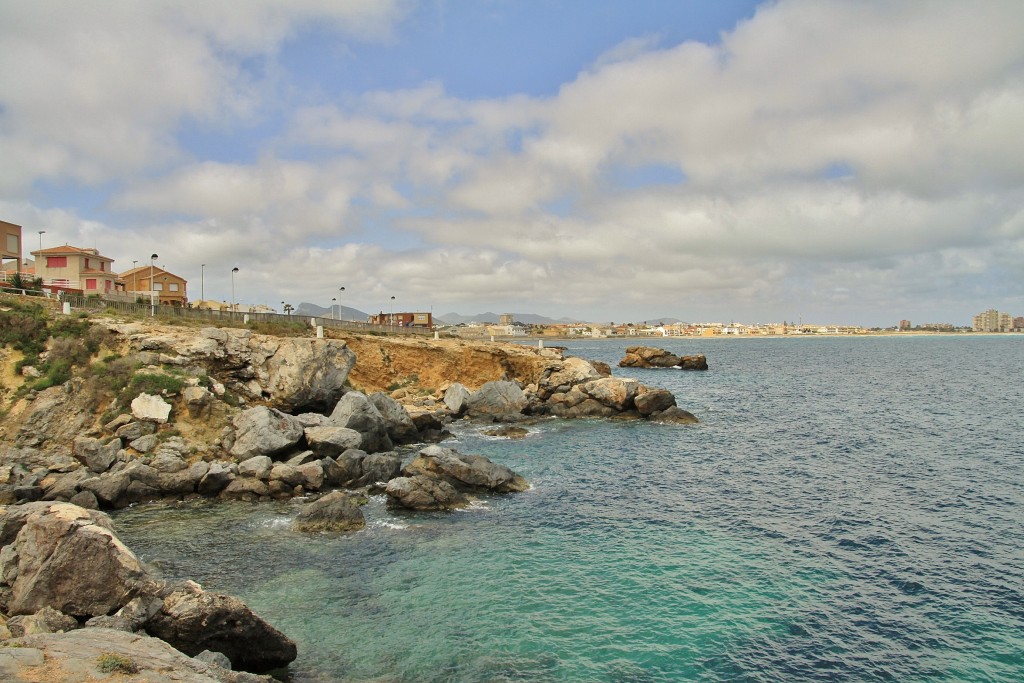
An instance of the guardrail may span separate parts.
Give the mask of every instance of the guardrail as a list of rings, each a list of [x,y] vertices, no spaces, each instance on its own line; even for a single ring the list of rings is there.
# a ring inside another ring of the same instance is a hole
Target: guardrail
[[[302,315],[291,315],[267,312],[248,312],[190,308],[177,306],[159,305],[153,307],[148,303],[115,301],[94,297],[66,296],[62,299],[71,304],[72,308],[86,309],[95,311],[109,309],[133,315],[149,315],[155,310],[156,318],[180,318],[194,320],[207,320],[213,324],[226,321],[241,323],[246,321],[259,322],[292,323],[298,322],[312,327],[322,326],[326,329],[332,329],[412,336],[432,335],[434,330],[425,328],[378,325],[368,323]]]

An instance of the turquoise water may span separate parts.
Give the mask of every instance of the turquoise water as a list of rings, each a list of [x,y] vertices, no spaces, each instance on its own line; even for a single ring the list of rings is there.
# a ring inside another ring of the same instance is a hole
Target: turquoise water
[[[287,525],[297,509],[293,504],[140,506],[115,515],[125,542],[169,576],[195,578],[209,589],[236,594],[300,644],[300,658],[289,668],[292,681],[1020,681],[1024,679],[1024,337],[928,337],[847,339],[653,340],[652,345],[708,356],[711,371],[619,370],[648,384],[669,388],[703,423],[688,428],[600,421],[544,421],[524,441],[491,440],[469,426],[460,429],[455,447],[503,462],[525,475],[534,487],[524,494],[486,498],[469,510],[451,514],[399,514],[372,498],[366,531],[344,536],[294,534]],[[616,364],[627,342],[570,343],[572,354]]]

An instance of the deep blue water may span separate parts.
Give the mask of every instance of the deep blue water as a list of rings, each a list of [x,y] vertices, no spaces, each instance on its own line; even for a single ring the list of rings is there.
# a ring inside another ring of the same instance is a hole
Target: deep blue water
[[[685,427],[600,421],[545,421],[523,441],[494,440],[462,427],[454,447],[504,462],[526,476],[534,487],[527,493],[483,499],[472,510],[450,514],[395,514],[376,497],[367,508],[368,530],[347,536],[303,536],[289,530],[294,504],[200,504],[134,508],[115,515],[126,543],[170,576],[195,578],[209,589],[238,595],[300,644],[300,659],[290,669],[294,681],[888,681],[1022,681],[1024,672],[1024,336],[647,340],[651,345],[708,356],[710,371],[614,370],[668,390],[703,423]],[[628,341],[569,343],[572,354],[617,364]]]

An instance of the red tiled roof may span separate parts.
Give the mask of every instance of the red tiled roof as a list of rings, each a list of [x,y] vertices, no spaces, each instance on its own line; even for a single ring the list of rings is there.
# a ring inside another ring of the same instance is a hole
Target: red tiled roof
[[[76,247],[67,245],[55,247],[31,251],[31,255],[64,255],[69,254],[80,255],[84,255],[112,262],[115,260],[94,252],[95,250]]]

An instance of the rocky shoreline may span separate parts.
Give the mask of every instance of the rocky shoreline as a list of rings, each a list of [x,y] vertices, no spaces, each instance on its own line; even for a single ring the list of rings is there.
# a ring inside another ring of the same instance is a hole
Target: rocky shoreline
[[[137,664],[173,656],[159,642],[203,659],[170,665],[187,680],[267,680],[231,671],[265,672],[295,659],[296,646],[234,598],[212,594],[191,582],[167,583],[150,573],[118,540],[104,510],[150,501],[204,498],[255,501],[299,497],[311,500],[294,521],[297,531],[343,533],[365,526],[360,508],[368,493],[385,493],[389,506],[415,510],[452,510],[469,505],[473,497],[526,491],[529,482],[500,464],[437,445],[455,419],[494,423],[505,435],[523,436],[522,425],[543,418],[609,418],[689,425],[697,418],[677,406],[672,393],[611,375],[608,366],[562,355],[562,350],[516,346],[353,339],[263,336],[244,329],[185,329],[103,320],[103,353],[132,369],[122,388],[98,392],[96,375],[85,372],[53,387],[24,392],[9,406],[0,433],[0,639],[18,647],[0,649],[0,674],[35,666],[30,650],[42,648],[46,667],[60,659],[58,652],[89,651],[95,639],[118,643],[118,651]],[[29,356],[20,362],[24,377],[42,374]],[[419,376],[447,378],[428,387],[410,380]],[[390,390],[359,391],[397,378]],[[42,369],[54,347],[38,356]]]

